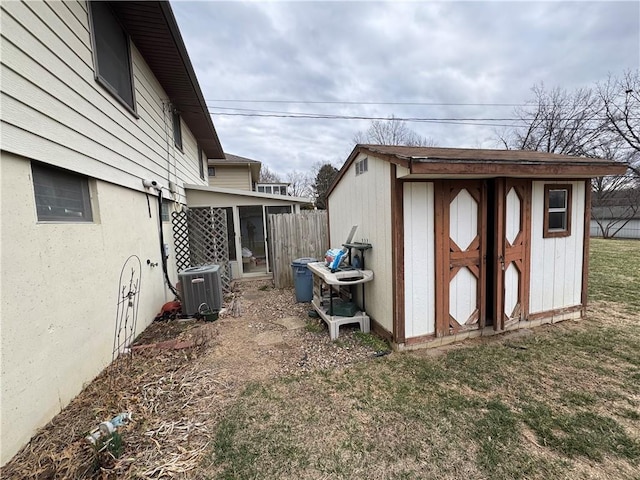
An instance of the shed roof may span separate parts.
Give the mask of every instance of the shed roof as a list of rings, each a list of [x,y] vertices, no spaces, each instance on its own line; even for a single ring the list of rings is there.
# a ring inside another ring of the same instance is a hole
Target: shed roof
[[[585,178],[626,173],[626,165],[611,160],[563,155],[544,152],[519,150],[476,149],[458,148],[421,147],[357,144],[341,169],[329,192],[331,192],[340,181],[351,164],[359,154],[369,154],[409,169],[406,178],[469,177],[519,177],[542,178],[546,177]]]
[[[211,158],[221,158],[224,154],[205,101],[173,13],[168,1],[112,1],[110,5],[165,91],[207,156]]]

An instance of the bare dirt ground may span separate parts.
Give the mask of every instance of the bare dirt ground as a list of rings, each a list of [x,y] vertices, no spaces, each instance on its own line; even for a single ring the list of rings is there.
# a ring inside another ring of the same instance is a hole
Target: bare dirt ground
[[[176,338],[192,342],[195,346],[183,349],[147,349],[121,357],[92,382],[58,415],[35,436],[0,472],[1,478],[41,478],[197,478],[197,467],[203,460],[216,423],[230,403],[251,383],[283,375],[301,375],[317,369],[336,368],[364,360],[381,353],[357,340],[356,328],[342,327],[338,341],[331,342],[325,324],[308,316],[311,304],[297,304],[291,289],[275,290],[270,281],[239,283],[230,302],[232,308],[216,322],[155,322],[136,340],[136,344],[150,344]],[[98,453],[84,439],[88,432],[101,422],[125,411],[132,412],[133,422],[119,429],[123,442]]]

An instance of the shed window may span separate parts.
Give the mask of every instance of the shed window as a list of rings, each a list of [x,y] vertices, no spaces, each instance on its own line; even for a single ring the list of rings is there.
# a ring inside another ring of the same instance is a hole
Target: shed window
[[[356,162],[355,167],[355,171],[357,176],[358,175],[362,174],[367,171],[368,171],[368,157],[365,157],[365,158],[361,160]]]
[[[72,222],[92,222],[93,218],[90,199],[88,178],[68,171],[32,162],[32,170],[37,216],[39,221]]]
[[[173,111],[173,133],[174,143],[177,148],[181,151],[183,150],[182,138],[181,127],[181,119],[180,115],[177,111]]]
[[[96,80],[129,109],[134,110],[134,96],[129,39],[107,2],[88,2],[90,6],[90,12],[92,27]]]
[[[562,237],[571,235],[571,209],[572,185],[545,185],[545,200],[544,210],[545,214],[544,223],[544,237]]]

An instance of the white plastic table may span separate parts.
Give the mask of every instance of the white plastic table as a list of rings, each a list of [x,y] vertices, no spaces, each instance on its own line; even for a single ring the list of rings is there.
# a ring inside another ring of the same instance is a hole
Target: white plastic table
[[[312,304],[314,308],[319,315],[328,326],[331,340],[337,339],[339,335],[339,327],[344,324],[359,323],[361,331],[367,333],[370,331],[370,317],[363,311],[357,311],[353,317],[346,316],[331,315],[327,312],[334,310],[331,308],[333,303],[331,292],[332,286],[345,286],[362,284],[364,289],[364,283],[373,280],[373,271],[369,270],[350,270],[338,271],[334,273],[326,266],[324,262],[315,262],[307,264],[308,269],[312,272],[314,286]],[[328,286],[329,297],[325,297],[322,292],[322,285]]]

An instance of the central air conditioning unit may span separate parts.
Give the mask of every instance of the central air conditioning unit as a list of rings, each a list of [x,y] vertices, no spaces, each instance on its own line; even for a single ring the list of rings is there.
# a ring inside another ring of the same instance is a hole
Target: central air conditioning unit
[[[191,267],[186,269],[179,273],[182,293],[182,313],[187,315],[192,316],[199,312],[201,305],[205,304],[208,309],[204,307],[202,309],[217,312],[222,308],[222,301],[223,297],[220,265],[204,265],[206,266]]]

